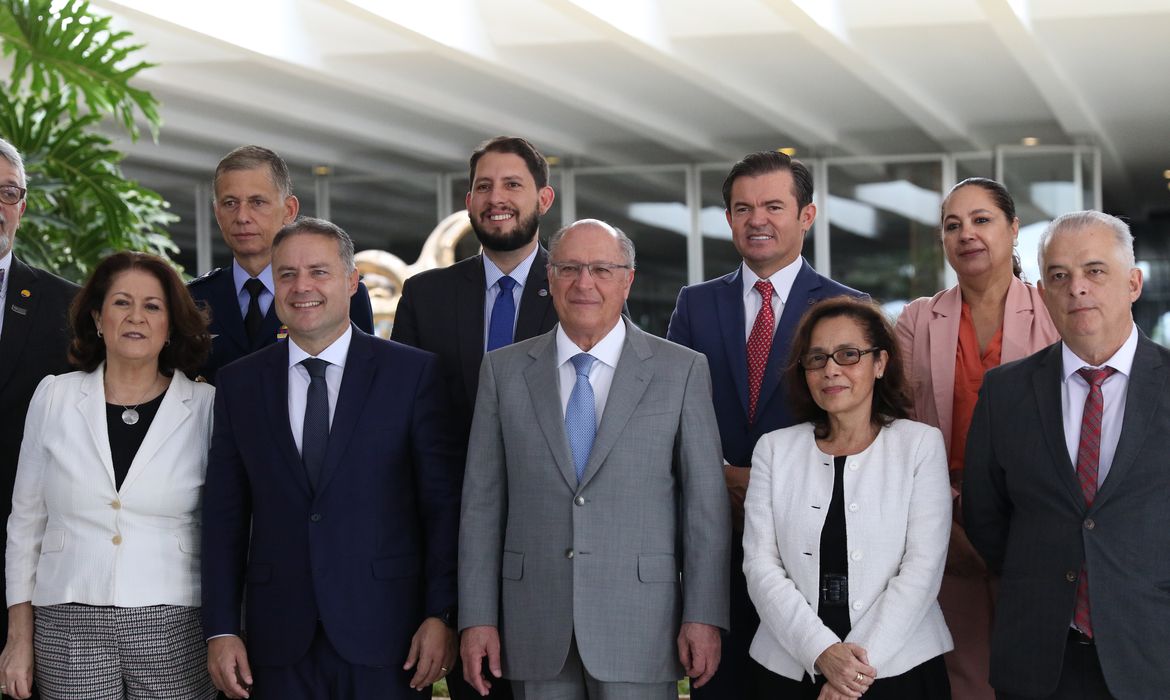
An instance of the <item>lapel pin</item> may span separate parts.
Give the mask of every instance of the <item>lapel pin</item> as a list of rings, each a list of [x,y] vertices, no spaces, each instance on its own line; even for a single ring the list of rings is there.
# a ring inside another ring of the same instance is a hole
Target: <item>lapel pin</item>
[[[538,296],[543,297],[549,296],[548,295],[548,290],[543,288],[542,288],[537,291]]]
[[[14,304],[9,308],[15,313],[21,315],[27,315],[27,308],[18,306]]]
[[[277,332],[276,337],[279,341],[287,338],[288,334],[288,329],[287,325],[282,325]]]
[[[30,290],[26,289],[22,289],[20,293],[22,297],[28,299],[31,295],[31,294]]]

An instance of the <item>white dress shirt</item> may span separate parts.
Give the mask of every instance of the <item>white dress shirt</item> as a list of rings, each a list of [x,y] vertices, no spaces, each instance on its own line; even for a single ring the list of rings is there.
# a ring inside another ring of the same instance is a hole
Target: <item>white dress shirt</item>
[[[233,258],[232,265],[233,280],[242,317],[246,317],[251,299],[250,293],[245,289],[244,284],[252,276],[238,264]],[[257,277],[264,285],[264,289],[259,296],[260,311],[262,316],[266,315],[274,299],[274,283],[271,265],[267,265]]]
[[[2,333],[7,297],[7,289],[9,285],[9,281],[12,259],[12,252],[11,250],[0,259],[0,270],[4,270],[3,280],[0,280],[0,333]]]
[[[486,351],[490,330],[491,316],[494,305],[500,291],[498,284],[499,279],[505,275],[485,253],[482,257],[485,273],[484,336],[484,347]],[[519,315],[520,303],[524,286],[536,256],[537,247],[534,247],[530,254],[515,267],[509,275],[515,282],[512,292],[516,312],[513,319],[513,338],[515,331],[515,326]]]
[[[773,331],[782,313],[793,284],[802,266],[803,259],[799,256],[794,261],[767,278],[773,285],[773,293],[771,301],[774,314]],[[754,288],[755,283],[761,279],[745,263],[741,263],[741,277],[743,284],[743,299],[745,315],[745,340],[749,338],[757,316],[762,306],[762,297]]]
[[[604,338],[587,352],[596,359],[589,372],[589,379],[594,393],[596,413],[596,419],[599,425],[603,415],[606,402],[626,335],[625,323],[621,319]],[[557,360],[560,397],[563,417],[572,391],[576,381],[576,372],[570,359],[583,351],[572,341],[558,323],[556,331]]]
[[[1097,368],[1110,367],[1117,371],[1102,383],[1103,407],[1098,472],[1098,485],[1104,482],[1110,470],[1122,428],[1129,378],[1131,374],[1138,338],[1137,328],[1135,324],[1128,338],[1113,356]],[[1062,343],[1062,412],[1066,444],[1074,470],[1077,462],[1083,412],[1089,392],[1089,384],[1077,371],[1085,367],[1093,367],[1073,353],[1066,344]]]
[[[307,358],[314,357],[327,361],[326,376],[330,427],[333,420],[347,356],[352,336],[352,324],[341,336],[316,356],[312,356],[302,349],[289,336],[288,405],[290,426],[298,452],[302,451],[303,426],[307,403],[307,393],[311,379],[307,369],[299,363]]]

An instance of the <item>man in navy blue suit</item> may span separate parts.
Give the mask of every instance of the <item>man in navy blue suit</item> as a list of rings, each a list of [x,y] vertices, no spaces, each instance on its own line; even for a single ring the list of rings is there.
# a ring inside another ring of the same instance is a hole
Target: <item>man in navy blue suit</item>
[[[356,700],[429,696],[429,685],[449,671],[455,659],[456,558],[463,454],[447,424],[447,406],[435,355],[365,334],[351,325],[349,301],[358,283],[351,240],[339,227],[318,219],[302,219],[281,229],[273,241],[276,312],[288,328],[288,339],[250,355],[220,371],[204,502],[202,594],[204,631],[209,639],[209,668],[215,684],[231,698],[278,698],[282,700]],[[241,636],[240,612],[246,601],[246,642]]]
[[[734,246],[744,261],[738,269],[722,277],[681,289],[669,326],[667,339],[706,354],[711,372],[714,405],[721,438],[725,479],[732,505],[733,533],[731,593],[731,631],[723,646],[723,658],[718,672],[705,686],[694,691],[695,699],[751,698],[752,661],[747,653],[760,620],[749,598],[742,569],[743,502],[749,480],[751,455],[761,435],[793,424],[783,377],[795,327],[808,306],[819,300],[844,294],[862,295],[815,272],[801,254],[805,234],[811,229],[816,215],[811,174],[803,164],[777,151],[751,153],[733,166],[721,189]]]
[[[210,311],[212,350],[200,373],[208,382],[215,383],[218,369],[243,356],[274,343],[284,332],[273,307],[274,284],[271,269],[272,243],[277,230],[295,220],[299,211],[299,202],[292,190],[292,182],[286,162],[275,152],[259,146],[240,146],[224,157],[217,166],[213,182],[214,197],[213,210],[224,240],[233,253],[232,265],[224,268],[216,268],[189,283],[188,288],[193,298]],[[350,302],[350,319],[364,332],[373,333],[372,307],[365,287],[360,281]]]

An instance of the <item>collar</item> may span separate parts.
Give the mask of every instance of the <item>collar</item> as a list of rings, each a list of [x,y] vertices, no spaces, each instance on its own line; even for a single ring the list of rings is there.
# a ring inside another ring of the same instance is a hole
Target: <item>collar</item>
[[[803,265],[803,256],[798,256],[793,262],[777,271],[767,278],[772,283],[775,294],[779,297],[782,304],[786,304],[794,282]],[[743,282],[743,295],[745,299],[753,292],[755,283],[762,278],[755,274],[745,263],[741,263],[741,274]]]
[[[237,260],[233,258],[232,263],[232,270],[234,285],[238,296],[244,293],[244,284],[251,277],[248,272],[241,267]],[[271,264],[268,264],[257,277],[264,285],[267,291],[274,296],[274,285]]]
[[[342,335],[320,353],[316,357],[344,369],[345,364],[352,338],[353,330],[351,323]],[[298,346],[290,335],[288,339],[289,368],[294,367],[302,361],[312,356]]]
[[[540,246],[536,245],[527,257],[519,263],[513,271],[509,274],[519,287],[523,288]],[[485,274],[485,289],[491,289],[504,274],[487,255],[483,253],[482,257]]]
[[[1136,323],[1132,328],[1129,336],[1119,349],[1100,367],[1110,367],[1129,378],[1131,373],[1138,341],[1138,333]],[[1062,380],[1067,383],[1072,376],[1080,369],[1089,365],[1069,349],[1068,345],[1062,342]]]
[[[0,283],[0,296],[4,296],[4,292],[8,285],[13,254],[11,249],[2,257],[0,257],[0,270],[4,271],[3,279]],[[0,313],[2,313],[2,309],[0,309]]]
[[[609,333],[587,353],[611,368],[616,368],[624,343],[626,335],[625,321],[620,319]],[[570,360],[575,355],[583,352],[566,334],[559,323],[556,332],[557,366],[559,367]]]

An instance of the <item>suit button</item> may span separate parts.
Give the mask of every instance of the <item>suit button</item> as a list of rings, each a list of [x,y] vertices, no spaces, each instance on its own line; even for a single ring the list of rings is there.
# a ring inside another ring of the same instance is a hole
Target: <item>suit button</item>
[[[848,468],[852,471],[856,471],[859,469],[860,465],[855,462],[853,462],[848,465]]]
[[[574,504],[577,506],[582,506],[585,504],[585,500],[583,496],[577,496],[574,500]]]
[[[854,561],[860,561],[863,557],[863,553],[859,550],[855,550],[850,553],[850,559]]]
[[[863,605],[861,601],[855,601],[851,606],[854,611],[859,611],[862,609]]]
[[[1066,572],[1065,577],[1067,582],[1075,582],[1077,579],[1077,575],[1075,571],[1070,570]]]
[[[122,543],[122,539],[121,535],[116,535],[114,536],[113,536],[111,541],[115,545],[119,545]]]
[[[115,510],[119,510],[122,506],[119,500],[115,500],[110,503],[111,508]]]
[[[857,503],[853,503],[849,504],[848,509],[851,512],[856,512],[860,509]]]
[[[1095,523],[1093,519],[1089,518],[1084,521],[1084,525],[1085,529],[1089,530],[1093,530],[1095,527]]]
[[[574,550],[572,549],[567,549],[565,553],[566,558],[569,559],[573,559],[575,555]]]
[[[322,515],[318,513],[314,513],[310,515],[310,520],[315,523],[320,521],[322,519]]]

